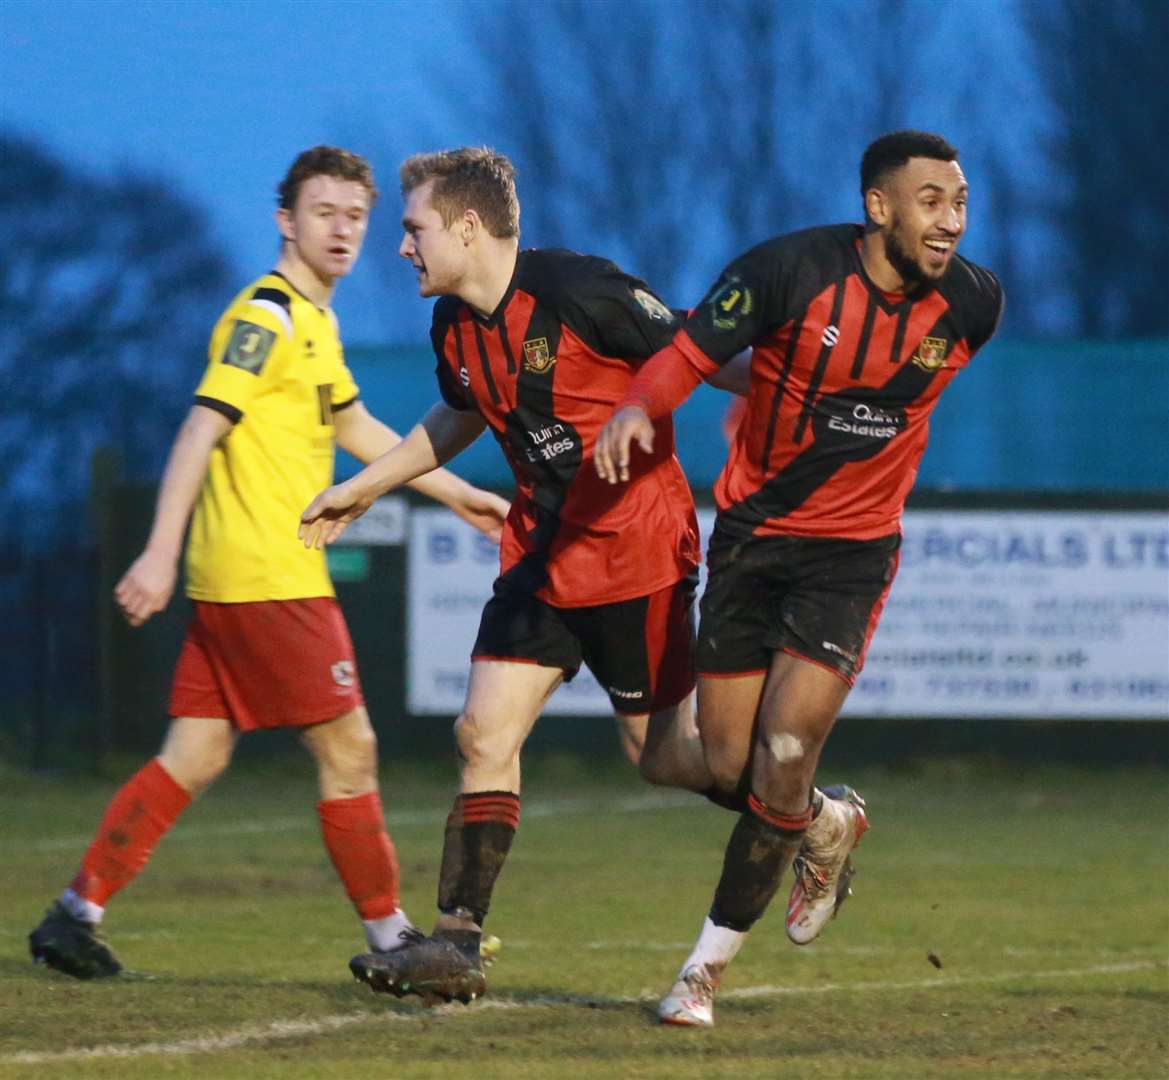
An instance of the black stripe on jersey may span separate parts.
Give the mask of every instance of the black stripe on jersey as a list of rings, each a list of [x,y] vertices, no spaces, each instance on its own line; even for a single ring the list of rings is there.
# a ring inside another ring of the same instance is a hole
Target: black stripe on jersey
[[[456,353],[460,375],[467,370],[461,331],[458,321],[455,321],[450,325],[449,332],[454,338],[456,349]]]
[[[333,411],[331,403],[332,383],[326,383],[316,385],[319,410],[319,421],[322,426],[331,426],[333,422]]]
[[[862,404],[887,416],[889,426],[903,429],[906,407],[922,395],[941,369],[927,371],[912,363],[905,363],[882,387],[853,387],[835,395],[823,395],[812,417],[813,441],[781,470],[767,479],[757,491],[719,514],[716,529],[717,539],[745,540],[763,521],[783,518],[796,510],[843,466],[876,456],[896,434],[885,439],[868,434],[849,434],[832,425],[833,404],[839,404],[838,414],[846,415]],[[930,332],[930,336],[943,334],[944,315]]]
[[[506,321],[498,327],[498,331],[507,363],[507,371],[510,376],[516,374],[517,367],[515,358],[507,331]]]
[[[483,331],[478,322],[473,320],[473,326],[483,374],[493,404],[498,405],[501,399],[490,368],[490,361]]]
[[[764,474],[769,470],[770,455],[774,440],[775,430],[787,380],[791,371],[794,357],[803,325],[803,316],[791,328],[787,349],[776,387],[771,407],[767,431],[761,457],[761,467]]]
[[[547,583],[547,563],[551,547],[560,527],[560,513],[583,458],[582,438],[572,425],[556,417],[554,390],[557,364],[553,363],[539,371],[522,365],[516,379],[516,407],[505,416],[508,457],[532,484],[531,500],[536,521],[531,534],[532,548],[503,578],[524,591],[534,592]],[[561,325],[555,314],[537,305],[523,339],[547,339],[550,356],[556,357],[560,342]]]
[[[894,365],[899,362],[906,331],[913,307],[912,302],[907,302],[899,309],[898,322],[890,352],[889,362]]]
[[[236,407],[220,400],[202,395],[195,395],[194,403],[203,406],[221,414],[234,424],[239,422],[243,416],[243,412]]]
[[[846,291],[843,282],[838,282],[834,287],[833,301],[828,325],[822,338],[822,346],[807,391],[794,434],[794,440],[797,444],[801,442],[811,415],[813,406],[828,363],[829,358],[836,339],[828,336],[829,328],[837,331]]]
[[[358,395],[339,404],[332,405],[331,410],[333,414],[335,414],[348,408],[355,404],[360,400],[360,396]]]
[[[251,299],[267,301],[277,304],[290,314],[291,310],[291,298],[285,291],[269,287],[263,286],[256,289],[253,293]]]
[[[865,315],[852,366],[850,376],[854,380],[859,379],[863,371],[878,306],[876,296],[869,290]]]

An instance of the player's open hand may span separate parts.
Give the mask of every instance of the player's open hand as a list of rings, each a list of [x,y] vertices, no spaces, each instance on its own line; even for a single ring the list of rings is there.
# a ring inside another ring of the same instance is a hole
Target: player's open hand
[[[339,538],[348,524],[366,512],[375,500],[375,496],[359,494],[346,482],[331,487],[318,494],[302,514],[298,534],[305,547],[320,549]]]
[[[503,526],[511,505],[504,499],[493,493],[468,485],[468,490],[461,501],[451,504],[450,508],[462,519],[475,527],[498,544],[501,539]]]
[[[653,424],[644,410],[638,406],[625,406],[614,413],[598,435],[594,452],[594,464],[599,477],[611,484],[628,481],[631,443],[635,441],[642,451],[649,455],[653,449],[655,432]]]
[[[114,594],[115,600],[129,624],[136,627],[142,625],[152,616],[166,607],[173,593],[177,575],[176,559],[147,549],[138,557],[115,587]]]

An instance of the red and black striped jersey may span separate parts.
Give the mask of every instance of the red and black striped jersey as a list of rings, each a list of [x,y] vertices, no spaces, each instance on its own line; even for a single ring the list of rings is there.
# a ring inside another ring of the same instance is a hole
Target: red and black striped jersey
[[[927,441],[929,416],[943,390],[996,330],[1003,305],[1002,288],[993,274],[957,255],[937,286],[911,297],[885,293],[867,277],[860,255],[861,226],[843,225],[814,228],[767,241],[730,263],[672,342],[692,366],[707,375],[748,346],[754,348],[746,417],[738,429],[715,491],[719,511],[716,534],[737,539],[754,534],[783,534],[868,539],[895,532]]]
[[[590,606],[646,595],[680,580],[698,564],[700,548],[692,495],[675,454],[672,420],[658,421],[653,455],[639,455],[628,485],[612,486],[600,480],[591,461],[596,436],[642,362],[669,343],[679,324],[670,309],[643,283],[604,259],[558,250],[520,251],[511,283],[496,310],[485,319],[457,297],[445,297],[435,304],[432,332],[441,396],[452,409],[478,411],[492,430],[516,477],[516,492],[501,543],[501,574],[506,581],[560,607]]]

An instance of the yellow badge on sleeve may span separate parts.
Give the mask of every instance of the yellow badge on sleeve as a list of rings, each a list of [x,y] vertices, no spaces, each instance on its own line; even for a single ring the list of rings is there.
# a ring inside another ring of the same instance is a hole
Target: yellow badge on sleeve
[[[258,375],[271,351],[276,339],[276,333],[251,322],[240,320],[235,325],[224,350],[221,362]]]

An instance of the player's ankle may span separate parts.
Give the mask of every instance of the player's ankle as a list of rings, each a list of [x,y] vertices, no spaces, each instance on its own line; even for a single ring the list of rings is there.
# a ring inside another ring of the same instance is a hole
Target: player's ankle
[[[475,919],[472,913],[464,909],[458,909],[448,912],[440,912],[435,922],[434,931],[470,931],[481,934],[482,929],[480,925]]]

